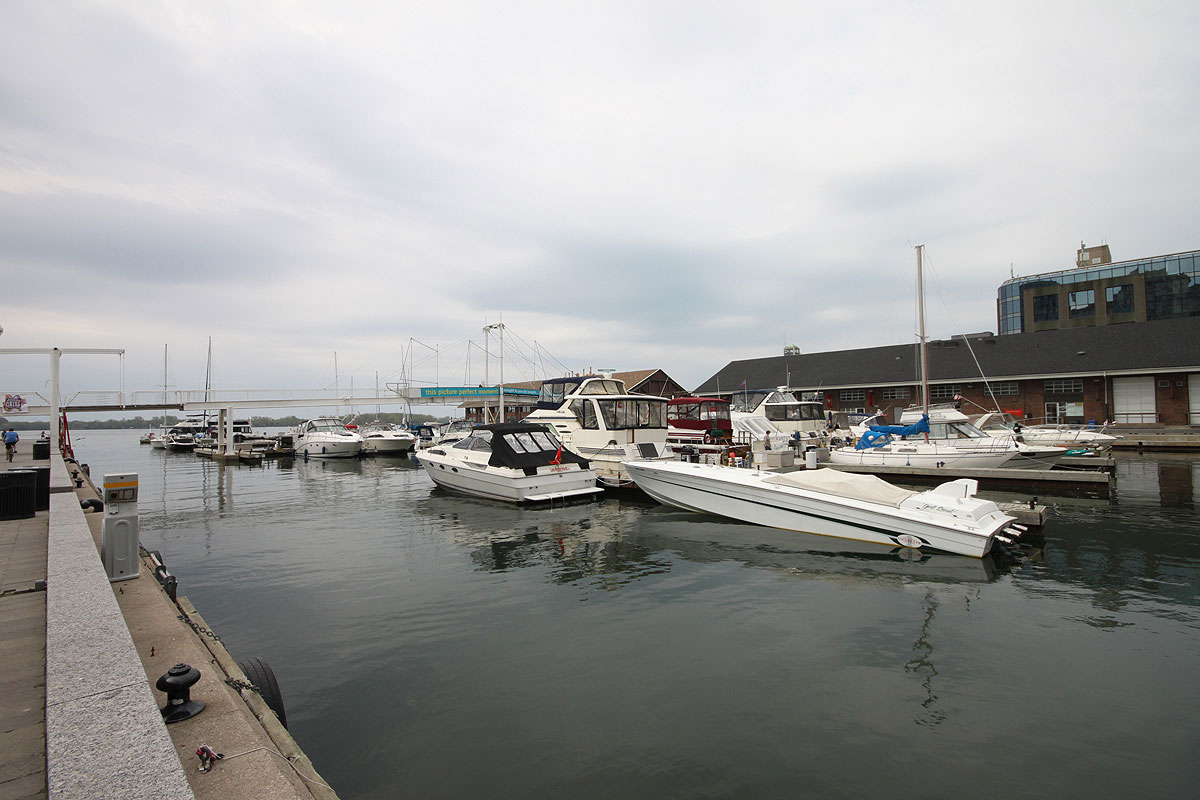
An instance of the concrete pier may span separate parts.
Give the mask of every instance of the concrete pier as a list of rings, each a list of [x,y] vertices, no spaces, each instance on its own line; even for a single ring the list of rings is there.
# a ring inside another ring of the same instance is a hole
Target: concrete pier
[[[212,798],[250,797],[286,800],[336,800],[336,796],[257,693],[248,687],[247,679],[219,641],[201,635],[182,618],[201,619],[184,597],[177,606],[158,583],[144,557],[139,578],[110,584],[98,554],[103,513],[84,513],[79,500],[98,496],[75,464],[56,456],[49,461],[31,461],[31,443],[21,442],[16,459],[4,468],[51,467],[49,510],[25,519],[0,521],[0,755],[0,800],[35,798]],[[159,710],[167,698],[153,686],[158,677],[179,662],[191,663],[203,676],[190,692],[208,705],[197,717],[166,726]],[[195,750],[203,743],[228,756],[208,772],[199,772]]]

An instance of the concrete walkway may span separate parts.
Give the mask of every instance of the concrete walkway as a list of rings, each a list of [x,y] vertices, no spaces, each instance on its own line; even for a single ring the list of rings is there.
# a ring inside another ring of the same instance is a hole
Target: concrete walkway
[[[47,797],[45,761],[45,689],[46,595],[43,582],[46,576],[48,511],[39,511],[34,518],[0,521],[0,800],[21,800]],[[48,461],[32,461],[30,443],[21,442],[13,462],[0,462],[2,469],[48,466]]]

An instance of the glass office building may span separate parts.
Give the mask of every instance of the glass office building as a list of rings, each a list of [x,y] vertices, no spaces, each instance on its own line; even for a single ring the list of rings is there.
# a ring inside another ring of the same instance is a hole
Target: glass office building
[[[1106,264],[1012,279],[1000,285],[998,296],[998,329],[1000,334],[1008,334],[1075,327],[1200,316],[1200,250],[1144,259]]]

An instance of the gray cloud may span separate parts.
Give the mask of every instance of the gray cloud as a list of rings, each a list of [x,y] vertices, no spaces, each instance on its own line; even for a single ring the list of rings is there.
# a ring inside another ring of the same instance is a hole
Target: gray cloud
[[[959,4],[862,5],[633,3],[347,3],[333,11],[324,3],[255,1],[224,8],[174,1],[150,6],[59,2],[12,4],[0,33],[0,261],[5,273],[0,346],[126,346],[125,383],[147,389],[160,383],[162,343],[178,351],[181,381],[202,376],[206,338],[212,335],[226,385],[321,386],[332,382],[333,351],[349,376],[395,375],[410,336],[444,349],[427,379],[468,371],[464,341],[498,318],[569,366],[664,367],[688,386],[700,383],[730,359],[774,354],[786,340],[809,352],[912,341],[912,244],[929,245],[932,335],[995,328],[995,287],[1009,276],[1070,267],[1078,240],[1108,240],[1119,259],[1192,249],[1200,183],[1195,152],[1198,11],[1186,2],[1164,2],[1149,13],[1117,5]],[[113,368],[78,359],[63,379],[82,388],[113,384]],[[40,361],[14,357],[5,378],[22,386],[45,381]]]

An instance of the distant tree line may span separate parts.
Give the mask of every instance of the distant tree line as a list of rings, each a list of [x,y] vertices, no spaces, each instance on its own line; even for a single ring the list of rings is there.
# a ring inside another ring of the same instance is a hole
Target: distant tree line
[[[137,429],[142,430],[161,427],[164,423],[163,417],[154,417],[148,420],[139,415],[128,419],[89,420],[77,419],[68,419],[71,430],[110,429]],[[423,424],[448,421],[448,417],[436,417],[424,414],[382,413],[377,415],[360,415],[355,419],[343,417],[360,425],[377,420],[397,424],[404,424],[407,420],[413,424]],[[46,418],[34,419],[13,419],[0,417],[0,426],[5,430],[12,428],[19,431],[26,430],[48,430],[49,422]],[[308,419],[291,416],[276,418],[255,416],[250,418],[252,428],[285,427],[294,427]],[[167,414],[165,425],[170,426],[185,418]]]

